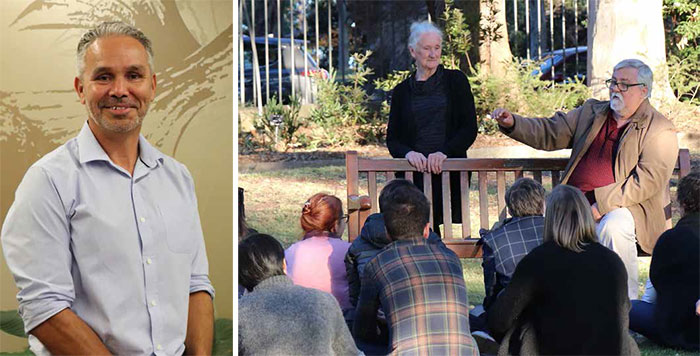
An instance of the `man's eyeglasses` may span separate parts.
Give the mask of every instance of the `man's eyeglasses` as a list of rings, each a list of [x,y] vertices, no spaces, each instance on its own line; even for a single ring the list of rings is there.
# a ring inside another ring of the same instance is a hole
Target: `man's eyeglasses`
[[[345,214],[341,216],[340,220],[344,221],[347,224],[349,220],[349,215],[347,214]]]
[[[605,81],[605,83],[608,88],[612,88],[616,86],[619,91],[621,92],[625,92],[630,88],[628,87],[639,86],[645,86],[645,84],[643,83],[638,83],[630,84],[626,83],[618,82],[614,79],[609,79]]]

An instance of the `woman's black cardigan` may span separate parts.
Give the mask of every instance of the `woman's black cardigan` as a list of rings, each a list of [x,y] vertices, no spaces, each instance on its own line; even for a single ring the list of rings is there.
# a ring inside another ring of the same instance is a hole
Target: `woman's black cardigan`
[[[461,71],[444,69],[443,77],[444,85],[448,95],[448,101],[446,113],[446,141],[440,151],[450,158],[465,158],[467,150],[475,140],[478,131],[474,100],[467,77]],[[410,100],[410,81],[415,79],[415,73],[394,88],[387,132],[387,145],[392,157],[397,158],[404,158],[407,153],[413,150],[416,140],[417,133],[415,120],[413,116]]]

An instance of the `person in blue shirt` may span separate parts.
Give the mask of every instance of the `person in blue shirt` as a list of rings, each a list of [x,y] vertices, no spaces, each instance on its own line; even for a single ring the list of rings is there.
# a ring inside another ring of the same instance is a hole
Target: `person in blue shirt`
[[[77,136],[43,157],[30,167],[19,186],[2,228],[2,246],[5,259],[18,287],[19,313],[23,319],[31,350],[36,354],[82,354],[179,355],[184,353],[211,354],[213,331],[213,288],[208,277],[208,265],[192,177],[185,166],[157,150],[140,134],[142,123],[155,96],[156,84],[151,43],[140,30],[121,22],[107,22],[90,29],[82,36],[77,47],[78,73],[73,84],[81,102],[86,108],[88,119]]]

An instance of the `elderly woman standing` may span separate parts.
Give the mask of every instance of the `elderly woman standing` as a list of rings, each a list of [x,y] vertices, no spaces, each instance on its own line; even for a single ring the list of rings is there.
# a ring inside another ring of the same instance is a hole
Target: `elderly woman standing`
[[[439,233],[438,225],[443,222],[442,215],[441,173],[443,161],[447,158],[465,158],[467,150],[474,141],[477,134],[476,112],[470,86],[466,76],[460,71],[446,69],[440,64],[442,33],[436,26],[428,22],[419,22],[411,25],[408,47],[416,65],[416,72],[394,88],[387,132],[387,146],[393,158],[406,158],[417,171],[432,174],[434,228]],[[451,182],[452,222],[461,222],[459,191],[459,174],[451,174]],[[422,189],[423,184],[422,173],[414,176],[414,183]]]

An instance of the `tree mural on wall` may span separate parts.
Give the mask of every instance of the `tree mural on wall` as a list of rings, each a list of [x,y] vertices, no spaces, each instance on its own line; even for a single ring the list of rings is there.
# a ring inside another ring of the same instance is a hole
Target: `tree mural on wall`
[[[231,80],[232,62],[232,24],[227,27],[208,43],[200,44],[189,30],[175,1],[161,0],[135,0],[128,2],[117,0],[106,0],[91,2],[72,0],[35,0],[22,11],[10,26],[16,27],[21,31],[29,30],[82,31],[104,21],[121,21],[132,24],[144,31],[152,39],[155,56],[155,68],[158,84],[157,95],[144,122],[144,131],[151,142],[168,154],[176,155],[178,145],[187,128],[205,106],[221,100],[232,100]],[[57,144],[74,134],[81,125],[51,125],[53,121],[81,121],[85,119],[85,111],[66,110],[65,105],[76,102],[78,96],[66,86],[37,93],[7,92],[0,94],[0,114],[9,125],[3,124],[0,139],[4,143],[11,139],[26,137],[17,143],[21,146],[29,145],[35,132],[28,133],[33,124],[44,131],[44,137]],[[72,129],[52,130],[55,126],[72,126]],[[47,106],[28,106],[39,101]],[[46,23],[47,14],[55,21]],[[18,124],[26,121],[32,124]],[[26,131],[18,136],[20,130]]]
[[[9,24],[3,40],[11,39],[12,33],[41,32],[53,31],[70,43],[72,49],[77,43],[77,38],[87,29],[103,21],[121,21],[132,24],[144,31],[153,42],[157,83],[156,97],[144,122],[143,132],[147,139],[166,154],[177,156],[178,148],[189,127],[197,120],[231,120],[230,114],[219,117],[203,117],[202,112],[206,107],[217,103],[232,102],[233,94],[231,84],[233,47],[231,20],[221,26],[222,30],[205,42],[192,35],[204,26],[202,19],[192,15],[195,11],[183,14],[187,9],[173,0],[104,0],[96,1],[66,0],[36,0],[30,2]],[[5,83],[0,88],[0,158],[3,163],[2,191],[9,194],[2,201],[1,212],[3,217],[11,202],[11,195],[29,165],[51,150],[77,134],[87,116],[72,87],[72,81],[58,87],[48,87],[38,91],[8,90]],[[57,68],[56,71],[76,71],[74,66]],[[52,66],[51,59],[46,59],[47,66]],[[48,47],[51,43],[39,43]],[[36,36],[44,40],[46,36]]]

